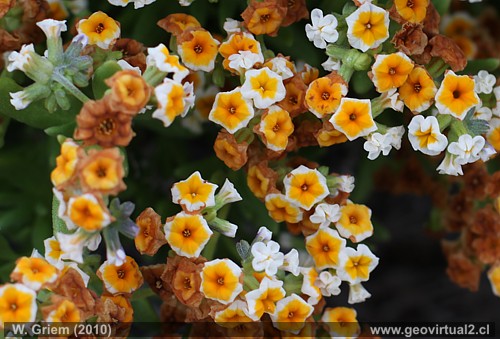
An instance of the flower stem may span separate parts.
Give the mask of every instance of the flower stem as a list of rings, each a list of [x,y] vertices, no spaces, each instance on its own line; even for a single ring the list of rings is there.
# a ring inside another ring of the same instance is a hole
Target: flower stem
[[[59,72],[58,71],[54,71],[52,75],[52,79],[60,84],[64,87],[66,91],[70,93],[78,99],[83,103],[84,103],[91,100],[89,98],[69,80],[63,75]]]
[[[208,260],[212,260],[214,257],[215,252],[217,248],[217,244],[220,237],[220,233],[216,232],[215,231],[210,240],[203,251],[203,256]]]

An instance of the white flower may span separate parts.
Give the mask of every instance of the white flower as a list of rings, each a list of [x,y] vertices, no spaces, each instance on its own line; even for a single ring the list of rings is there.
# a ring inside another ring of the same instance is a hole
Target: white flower
[[[367,136],[367,139],[364,144],[364,150],[368,152],[368,159],[372,160],[377,159],[381,152],[385,157],[389,154],[392,148],[391,145],[391,139],[387,137],[387,134],[383,134],[376,132],[371,134]]]
[[[229,67],[237,71],[240,75],[245,73],[245,72],[253,67],[256,63],[261,62],[262,56],[253,52],[244,50],[241,50],[237,53],[233,54],[229,56]]]
[[[488,161],[494,155],[497,153],[493,146],[490,143],[486,142],[485,145],[479,154],[480,159],[484,162]]]
[[[382,105],[382,107],[386,108],[390,108],[396,111],[401,112],[403,111],[404,107],[404,103],[403,101],[399,99],[399,92],[395,88],[381,94],[380,98]]]
[[[180,82],[189,74],[189,70],[184,66],[180,64],[178,56],[170,54],[168,48],[164,44],[160,44],[156,47],[152,48],[148,48],[148,55],[146,59],[147,66],[151,65],[157,67],[160,71],[168,73],[173,73],[173,81]]]
[[[229,34],[232,33],[241,32],[241,22],[233,19],[231,18],[226,18],[226,19],[223,25],[223,29]]]
[[[433,156],[439,154],[447,147],[448,143],[447,137],[440,132],[439,124],[437,118],[433,116],[429,116],[425,118],[420,115],[414,116],[408,127],[408,136],[414,150],[419,151],[425,154]]]
[[[118,60],[117,63],[121,68],[123,70],[131,70],[135,72],[140,75],[142,73],[140,68],[139,67],[135,67],[130,64],[126,61],[122,59],[123,60]]]
[[[284,99],[286,95],[286,89],[283,83],[281,76],[271,70],[267,66],[260,69],[254,69],[248,70],[245,74],[245,81],[241,87],[241,94],[246,99],[252,99],[255,107],[262,109],[268,108],[271,105]]]
[[[67,213],[67,202],[64,198],[64,197],[63,193],[55,188],[53,188],[53,192],[54,196],[57,200],[58,204],[59,204],[57,214],[58,212],[58,217],[64,222],[68,230],[73,230],[77,228],[77,226],[72,222]]]
[[[340,288],[341,283],[341,279],[327,271],[322,271],[319,275],[315,283],[314,282],[315,286],[319,288],[323,296],[328,297],[335,295],[339,295],[341,291]]]
[[[354,190],[355,186],[355,178],[354,176],[346,175],[342,175],[337,179],[340,179],[339,188],[342,192],[350,193]]]
[[[100,243],[101,239],[101,236],[99,232],[91,233],[86,232],[80,228],[76,232],[69,234],[58,232],[55,235],[60,244],[60,248],[65,254],[65,258],[79,263],[83,263],[83,250],[86,246],[90,251],[95,251]]]
[[[464,134],[459,137],[458,142],[452,142],[448,147],[448,151],[452,154],[457,156],[456,161],[458,164],[463,165],[468,163],[472,163],[480,159],[479,154],[483,148],[485,144],[485,139],[481,136],[472,136],[468,134]]]
[[[9,54],[8,59],[9,63],[6,68],[9,72],[13,72],[15,70],[20,70],[26,72],[27,67],[32,60],[33,56],[31,55],[35,54],[34,45],[30,44],[28,45],[23,45],[19,52],[14,51]]]
[[[303,280],[301,288],[301,292],[310,297],[306,300],[308,304],[313,306],[317,304],[321,300],[322,296],[321,290],[315,285],[316,279],[317,281],[318,274],[315,267],[305,267],[301,268],[301,273],[303,276]]]
[[[363,302],[367,299],[371,297],[371,294],[363,287],[361,283],[357,283],[359,284],[351,284],[349,288],[349,292],[348,301],[349,304],[353,304]]]
[[[27,94],[26,91],[19,91],[17,92],[13,92],[9,93],[10,97],[11,97],[10,102],[13,107],[17,110],[21,110],[27,107],[31,104],[32,100],[29,99]]]
[[[109,3],[116,6],[120,6],[124,7],[128,5],[132,0],[108,0]]]
[[[284,256],[283,265],[279,267],[281,269],[285,271],[291,272],[294,276],[298,276],[300,274],[299,259],[299,254],[297,250],[295,249],[291,249],[289,253],[288,253]]]
[[[331,223],[335,223],[339,220],[341,215],[340,212],[340,206],[337,204],[333,204],[321,203],[316,206],[315,211],[309,218],[311,222],[316,224],[320,224],[320,227],[328,227]]]
[[[277,272],[279,267],[283,265],[284,261],[284,253],[279,252],[280,246],[277,242],[271,240],[266,244],[262,242],[257,242],[253,244],[251,248],[251,252],[253,256],[252,265],[253,269],[258,272],[263,271],[269,276],[274,276]]]
[[[463,171],[461,165],[456,162],[457,156],[452,154],[448,152],[446,152],[445,157],[441,163],[437,168],[438,173],[441,174],[453,175],[454,176],[463,175]]]
[[[187,7],[185,6],[189,6],[195,1],[193,0],[179,0],[179,4],[182,6]]]
[[[144,7],[144,6],[152,3],[156,1],[157,0],[132,0],[134,4],[134,9],[136,9]]]
[[[272,309],[266,309],[265,306],[270,306],[265,304],[261,301],[266,299],[266,303],[270,303],[266,296],[269,296],[271,293],[274,297],[275,295],[282,296],[281,299],[286,296],[286,292],[283,288],[283,281],[264,277],[261,281],[258,289],[253,290],[245,294],[245,298],[247,302],[249,314],[249,317],[254,320],[259,320],[264,312],[268,313],[272,313]]]
[[[269,229],[264,226],[263,226],[261,227],[260,227],[254,240],[253,243],[261,242],[265,243],[269,242],[272,238],[272,233]]]
[[[305,28],[306,32],[307,38],[314,43],[314,46],[321,49],[326,49],[327,43],[332,43],[336,42],[339,36],[337,29],[338,22],[334,15],[330,14],[323,16],[323,13],[321,9],[316,8],[311,11],[311,18],[312,24],[307,24]]]
[[[341,61],[332,57],[329,57],[326,61],[321,64],[325,71],[339,71],[341,66]]]
[[[498,86],[493,89],[493,92],[496,99],[496,105],[492,110],[493,115],[500,117],[500,86]]]
[[[223,206],[230,203],[235,202],[243,200],[242,199],[241,195],[239,194],[232,183],[227,179],[226,179],[222,187],[219,191],[215,197],[215,201],[221,204],[219,206]]]
[[[479,94],[479,93],[483,93],[488,94],[492,93],[494,87],[496,83],[496,77],[493,75],[484,70],[480,70],[478,74],[474,76],[475,84],[475,92]]]
[[[36,25],[40,27],[48,39],[53,38],[59,38],[61,34],[61,32],[65,32],[67,30],[66,21],[66,20],[61,21],[50,19],[46,19],[36,23]]]
[[[273,58],[266,62],[266,66],[268,66],[271,70],[279,75],[284,80],[288,79],[294,76],[294,70],[293,64],[290,63],[286,58],[279,56]],[[288,66],[292,65],[293,70]]]
[[[490,121],[493,116],[492,110],[486,106],[477,105],[476,110],[475,109],[473,116],[474,119],[479,119],[487,121]]]
[[[183,84],[169,78],[165,78],[163,83],[155,88],[154,92],[158,102],[158,108],[153,112],[152,117],[161,120],[166,128],[170,126],[176,117],[179,116],[184,117],[195,104],[195,98],[193,85],[190,81]],[[183,93],[182,97],[179,97],[179,92]]]
[[[402,138],[405,132],[405,130],[403,126],[395,126],[397,127],[392,127],[387,130],[386,136],[390,139],[390,143],[392,147],[398,150],[401,148],[401,144]]]

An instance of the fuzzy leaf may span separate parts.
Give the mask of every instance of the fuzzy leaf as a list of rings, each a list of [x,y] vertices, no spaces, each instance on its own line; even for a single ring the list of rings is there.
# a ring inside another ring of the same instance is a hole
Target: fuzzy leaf
[[[236,244],[236,249],[238,254],[244,262],[248,256],[250,252],[250,247],[249,243],[245,240],[242,240],[237,243]]]

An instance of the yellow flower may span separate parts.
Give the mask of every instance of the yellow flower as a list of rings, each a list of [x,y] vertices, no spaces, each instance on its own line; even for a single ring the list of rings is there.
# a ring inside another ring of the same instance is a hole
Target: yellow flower
[[[31,289],[36,291],[42,288],[46,284],[54,282],[57,278],[58,274],[58,270],[43,258],[35,257],[21,257],[16,261],[16,265],[11,275],[11,279],[22,283]]]
[[[115,195],[126,189],[123,179],[124,174],[123,167],[123,159],[118,148],[111,148],[113,149],[95,150],[90,150],[87,157],[81,162],[79,176],[80,174],[81,184],[86,192],[99,192],[103,194],[111,194]]]
[[[276,280],[265,277],[260,281],[259,288],[244,294],[248,305],[249,313],[255,320],[260,319],[264,313],[274,314],[277,302],[285,297],[286,293],[283,287],[283,282],[279,280]]]
[[[285,150],[288,144],[288,137],[294,132],[294,125],[288,112],[278,106],[273,105],[267,109],[262,116],[258,129],[262,136],[262,140],[266,147],[277,152]]]
[[[46,316],[45,321],[48,322],[80,322],[81,318],[80,311],[72,301],[68,300],[63,300],[57,307],[57,308],[53,310]]]
[[[425,19],[427,12],[427,8],[429,4],[429,0],[395,0],[394,4],[398,14],[405,20],[409,22],[416,23],[420,23]]]
[[[103,12],[99,11],[94,13],[87,19],[80,20],[77,24],[78,33],[83,34],[88,37],[88,43],[91,45],[96,45],[103,49],[108,49],[113,42],[120,36],[120,24]]]
[[[236,300],[224,310],[215,313],[214,320],[219,325],[224,327],[233,328],[238,326],[242,323],[246,323],[254,321],[249,317],[247,306],[245,302],[241,300]]]
[[[274,326],[280,330],[288,332],[298,332],[304,327],[306,319],[311,315],[314,309],[311,305],[310,305],[296,294],[292,293],[291,295],[277,302],[275,312],[271,316]]]
[[[88,193],[80,196],[70,198],[68,205],[68,216],[71,221],[72,222],[86,231],[91,232],[99,231],[111,223],[111,216],[105,207],[103,207],[100,201],[92,194]]]
[[[312,257],[315,263],[316,268],[320,270],[327,268],[334,268],[338,266],[339,256],[339,252],[345,247],[346,241],[340,237],[337,231],[329,228],[321,228],[313,234],[307,237],[306,238],[306,248],[308,252]]]
[[[153,112],[152,117],[161,120],[166,128],[173,123],[174,119],[178,116],[184,117],[188,112],[190,108],[194,107],[195,100],[192,83],[187,83],[181,84],[181,83],[171,79],[165,78],[163,83],[155,88],[154,92],[158,102],[158,108]]]
[[[134,259],[128,256],[127,255],[125,261],[121,266],[116,266],[106,261],[101,265],[98,271],[98,277],[102,280],[107,291],[113,294],[128,294],[133,292],[141,286],[143,282],[143,278],[138,266]]]
[[[251,101],[248,99],[244,98],[239,88],[236,88],[229,92],[220,92],[216,95],[213,107],[209,114],[209,120],[218,124],[225,128],[229,133],[234,134],[234,133],[247,125],[254,115],[254,110]]]
[[[36,293],[29,288],[21,284],[6,284],[0,287],[0,327],[4,327],[4,323],[11,322],[33,322],[36,317],[37,308],[36,299]]]
[[[148,48],[148,55],[146,60],[148,65],[153,65],[157,67],[160,71],[168,73],[173,73],[172,79],[177,82],[181,82],[184,78],[188,76],[189,70],[180,63],[178,55],[172,55],[164,44],[160,44],[156,47],[152,48]]]
[[[372,80],[374,83],[378,92],[383,93],[395,88],[397,88],[404,84],[414,67],[413,63],[409,57],[402,53],[400,52],[387,55],[377,55],[376,60],[372,68],[373,78]]]
[[[345,19],[348,26],[347,37],[351,46],[364,52],[370,49],[379,47],[389,36],[389,15],[387,11],[368,2],[366,2]]]
[[[59,263],[62,258],[61,257],[63,253],[61,249],[59,241],[57,240],[55,236],[50,237],[44,240],[45,253],[45,257],[47,261],[53,265],[57,265],[57,263]]]
[[[373,226],[370,219],[371,217],[371,210],[367,206],[358,204],[349,204],[341,207],[341,216],[336,225],[337,230],[341,236],[350,240],[355,243],[359,242],[369,237],[373,234]]]
[[[281,222],[285,221],[291,223],[296,223],[302,220],[302,211],[297,206],[293,205],[291,201],[284,195],[280,193],[275,194],[268,194],[265,199],[265,205],[268,211],[271,218],[277,222]]]
[[[192,212],[198,211],[206,207],[210,207],[215,205],[215,199],[214,195],[215,191],[218,186],[207,181],[202,178],[200,172],[196,171],[187,178],[186,180],[180,181],[174,184],[171,190],[173,202],[181,205],[185,211]]]
[[[64,5],[61,0],[48,0],[50,12],[50,17],[53,19],[58,20],[62,20],[66,19],[69,15],[68,11]]]
[[[327,196],[328,196],[329,192],[326,182],[326,178],[321,173],[315,169],[313,170],[302,165],[291,172],[284,178],[284,183],[286,195],[289,200],[301,207],[308,210],[316,203],[320,201]]]
[[[343,307],[337,307],[333,308],[326,308],[320,320],[327,326],[329,332],[332,337],[357,338],[360,331],[360,327],[357,320],[357,314],[355,310],[351,308]]]
[[[475,83],[474,79],[466,75],[460,76],[456,75],[453,71],[447,71],[444,79],[436,95],[436,106],[441,114],[449,114],[461,120],[464,119],[468,111],[479,103],[479,96],[474,92]]]
[[[78,152],[79,146],[74,142],[70,139],[66,139],[61,146],[60,155],[56,159],[56,167],[51,173],[51,180],[54,186],[59,187],[70,181],[73,177],[78,160]]]
[[[495,150],[500,152],[500,119],[498,118],[492,118],[490,122],[490,129],[488,133],[487,134],[487,141],[492,145]]]
[[[419,113],[424,111],[429,108],[432,103],[436,93],[437,89],[433,79],[423,67],[415,67],[409,75],[406,81],[399,89],[399,93],[400,97],[408,108],[413,112]]]
[[[315,267],[302,268],[301,272],[303,276],[303,283],[301,288],[301,292],[310,297],[307,302],[311,305],[315,305],[323,298],[320,288],[317,287],[315,283],[318,278],[318,273]]]
[[[256,35],[266,34],[272,36],[276,36],[284,18],[286,16],[287,8],[281,1],[250,1],[247,8],[245,10],[241,15],[244,20],[244,26],[251,32]]]
[[[347,247],[340,252],[339,257],[339,264],[337,270],[338,277],[342,280],[347,281],[351,284],[356,284],[368,280],[370,272],[378,265],[379,258],[374,255],[366,245],[360,244],[355,251],[353,248]]]
[[[359,137],[367,135],[377,130],[377,128],[372,116],[370,100],[366,99],[360,99],[342,98],[338,109],[329,121],[334,127],[345,135],[351,141]]]
[[[492,266],[488,272],[488,278],[490,282],[493,291],[493,295],[500,296],[500,265],[495,265],[497,266]]]
[[[348,89],[344,81],[339,76],[335,77],[324,76],[313,81],[309,85],[305,97],[305,102],[308,109],[319,118],[321,118],[326,115],[334,113],[338,107],[341,99],[347,94]]]
[[[270,70],[267,66],[260,69],[254,69],[248,70],[245,74],[245,80],[241,88],[241,93],[244,98],[253,100],[255,107],[262,109],[268,108],[271,105],[284,99],[286,95],[286,89],[283,83],[281,76]]]
[[[184,64],[192,70],[201,70],[206,72],[210,72],[214,69],[215,59],[218,53],[218,48],[219,42],[215,39],[212,36],[208,31],[199,28],[189,30],[183,33],[178,40],[178,52]]]
[[[201,275],[202,282],[200,289],[205,296],[207,298],[218,301],[221,303],[226,305],[234,301],[235,298],[243,291],[243,287],[240,281],[242,274],[242,269],[229,259],[216,259],[205,263]]]
[[[174,251],[179,255],[189,257],[198,257],[213,233],[208,226],[208,225],[204,218],[200,214],[190,215],[180,212],[172,220],[167,222],[164,228],[166,240]]]

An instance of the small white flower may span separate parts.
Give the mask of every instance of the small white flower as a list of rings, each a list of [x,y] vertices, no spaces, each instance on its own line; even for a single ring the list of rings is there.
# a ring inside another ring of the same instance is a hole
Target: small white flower
[[[371,297],[371,294],[363,287],[361,283],[356,283],[358,284],[351,284],[349,288],[349,290],[348,303],[351,304],[360,303]]]
[[[322,271],[319,275],[315,283],[315,284],[320,290],[323,296],[328,297],[335,295],[339,295],[341,291],[340,288],[341,283],[341,279],[327,271]]]
[[[286,295],[286,292],[283,288],[283,281],[264,277],[260,283],[259,288],[251,291],[245,294],[245,298],[247,302],[249,313],[249,317],[254,320],[259,320],[263,313],[270,313],[271,310],[267,309],[258,308],[258,303],[262,304],[262,299],[266,299],[265,296],[271,292],[274,294],[281,295],[283,299]]]
[[[32,60],[33,56],[31,55],[35,54],[34,45],[30,44],[28,45],[23,45],[19,52],[14,51],[9,54],[8,59],[9,63],[6,68],[9,72],[13,72],[15,70],[20,70],[26,72],[27,67]]]
[[[395,126],[397,127],[392,127],[388,129],[386,134],[390,141],[391,146],[397,150],[399,150],[401,147],[402,138],[405,132],[405,130],[403,126]]]
[[[492,110],[493,115],[500,117],[500,86],[498,86],[493,89],[493,92],[496,99],[496,105]]]
[[[117,63],[121,68],[123,70],[131,70],[135,72],[140,75],[142,73],[140,68],[139,67],[135,67],[130,64],[126,61],[122,59],[123,60],[118,60]]]
[[[26,91],[20,91],[16,92],[13,92],[9,93],[10,97],[11,97],[10,102],[13,107],[17,110],[21,110],[26,108],[27,107],[31,104],[32,100],[29,99],[27,94]]]
[[[288,79],[294,76],[294,72],[295,70],[292,63],[292,69],[289,67],[290,63],[286,58],[279,56],[277,56],[266,62],[266,66],[267,66],[273,71],[279,75],[284,80]]]
[[[437,155],[447,148],[448,142],[447,137],[440,132],[439,124],[437,118],[433,116],[424,117],[420,115],[416,115],[412,120],[408,126],[408,137],[413,148],[415,150],[431,156]]]
[[[496,77],[493,75],[488,73],[487,71],[482,70],[478,72],[478,74],[474,76],[475,84],[475,92],[479,94],[479,93],[483,93],[488,94],[492,93],[494,87],[496,83]]]
[[[479,119],[487,121],[490,121],[493,116],[492,110],[489,108],[485,106],[478,105],[475,110],[473,116],[474,119]]]
[[[480,159],[479,154],[483,148],[485,144],[485,139],[481,136],[472,136],[468,134],[464,134],[459,137],[458,142],[452,142],[448,147],[448,151],[452,154],[457,156],[456,161],[458,164],[463,165],[468,163],[472,163]]]
[[[109,3],[113,5],[118,6],[124,7],[128,5],[129,3],[133,1],[134,0],[108,0]]]
[[[448,152],[446,152],[445,157],[441,163],[437,168],[438,173],[441,174],[453,175],[454,176],[463,175],[463,171],[461,165],[457,163],[456,158],[457,160],[457,156],[452,154]]]
[[[481,151],[480,150],[479,156],[482,161],[485,162],[489,160],[497,153],[493,146],[490,143],[486,142],[485,145]]]
[[[298,276],[300,274],[299,259],[299,254],[297,250],[295,249],[291,249],[289,253],[288,253],[284,256],[283,265],[279,268],[285,271],[291,272],[294,276]]]
[[[232,183],[227,179],[226,179],[222,187],[219,191],[215,197],[216,203],[219,202],[221,206],[223,206],[227,204],[239,201],[243,200],[242,199],[241,195],[239,194]]]
[[[391,139],[385,134],[383,134],[376,132],[367,136],[367,139],[364,144],[364,150],[368,152],[368,159],[372,160],[377,159],[381,152],[385,157],[389,154],[392,148],[391,145]]]
[[[91,251],[95,251],[100,243],[101,239],[101,236],[99,232],[91,233],[86,232],[80,228],[76,232],[69,234],[58,232],[55,235],[60,244],[60,248],[65,254],[64,259],[68,259],[79,263],[83,263],[83,250],[85,246]]]
[[[170,52],[164,44],[160,44],[156,47],[152,48],[148,48],[148,55],[146,59],[146,64],[157,67],[160,71],[168,73],[173,73],[173,81],[180,82],[189,74],[189,70],[184,66],[180,64],[178,56],[170,54]]]
[[[301,288],[301,292],[309,297],[307,299],[307,303],[313,306],[317,304],[321,300],[322,296],[321,290],[315,285],[316,279],[317,281],[318,274],[315,267],[305,267],[301,268],[301,273],[303,276],[303,280]]]
[[[241,32],[241,22],[233,19],[231,18],[226,18],[226,19],[223,25],[223,29],[229,34],[239,32]]]
[[[253,244],[251,248],[251,252],[253,256],[252,265],[253,269],[258,272],[263,271],[268,275],[271,276],[275,275],[277,272],[279,267],[283,265],[284,261],[284,253],[279,252],[280,246],[277,242],[271,240],[266,244],[262,242],[258,242]]]
[[[182,6],[187,7],[185,6],[189,6],[195,1],[193,0],[179,0],[179,4]]]
[[[272,233],[269,229],[264,226],[263,226],[261,227],[260,227],[254,240],[253,243],[261,242],[265,243],[269,242],[272,238]]]
[[[321,64],[325,71],[339,71],[341,66],[341,61],[332,57],[329,57],[326,61]]]
[[[37,26],[40,27],[48,39],[55,38],[59,38],[61,34],[61,32],[65,32],[67,30],[66,21],[66,20],[61,21],[50,19],[46,19],[36,23]]]
[[[341,216],[340,211],[340,206],[337,204],[333,204],[321,203],[316,206],[314,214],[309,217],[310,221],[316,224],[320,224],[320,227],[328,227],[331,223],[335,223],[339,220]]]
[[[252,68],[256,63],[261,62],[262,57],[258,54],[245,50],[241,50],[237,53],[233,54],[229,56],[229,67],[237,71],[240,75],[243,74],[248,70]]]
[[[341,190],[343,192],[350,193],[354,190],[355,186],[355,178],[354,176],[346,175],[342,175],[340,176],[339,177],[340,181],[339,186],[339,190]]]
[[[399,92],[395,88],[381,94],[380,99],[384,108],[390,108],[398,112],[402,112],[404,108],[404,103],[403,101],[399,99]]]
[[[312,25],[308,23],[305,27],[307,38],[314,43],[314,46],[321,49],[326,49],[327,43],[333,43],[337,41],[339,36],[337,29],[338,22],[334,15],[330,14],[323,16],[323,10],[316,8],[311,11],[311,17]]]

